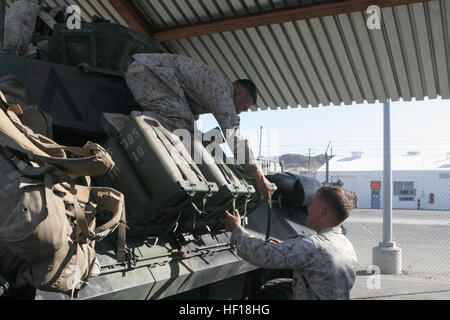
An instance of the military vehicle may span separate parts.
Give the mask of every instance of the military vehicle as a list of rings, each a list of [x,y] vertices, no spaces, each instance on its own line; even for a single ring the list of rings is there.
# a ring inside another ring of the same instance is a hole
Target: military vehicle
[[[260,201],[251,180],[242,173],[237,166],[228,165],[225,161],[216,167],[225,178],[225,182],[198,179],[194,181],[170,180],[160,171],[139,171],[139,161],[133,163],[130,150],[125,151],[123,147],[129,137],[133,138],[133,132],[123,132],[116,138],[108,138],[99,125],[100,116],[104,112],[128,114],[139,109],[124,81],[124,74],[135,53],[166,52],[162,45],[126,27],[100,20],[100,23],[82,23],[80,30],[69,30],[64,22],[56,24],[49,38],[50,46],[47,59],[27,58],[6,50],[0,52],[0,76],[13,75],[22,81],[26,90],[26,104],[38,106],[50,114],[53,120],[53,140],[64,145],[82,145],[89,140],[104,145],[111,154],[119,169],[108,176],[95,178],[98,184],[111,184],[125,194],[127,213],[127,222],[132,226],[127,235],[125,262],[116,261],[116,237],[111,235],[96,244],[96,250],[101,267],[101,274],[90,280],[88,286],[79,292],[79,299],[251,299],[259,287],[269,279],[291,276],[288,270],[266,270],[258,268],[242,260],[230,245],[230,233],[224,230],[220,220],[225,209],[239,208],[247,229],[256,236],[263,238],[270,236],[283,240],[297,234],[309,234],[314,232],[306,226],[306,209],[320,183],[312,178],[280,172],[280,165],[269,160],[262,161],[262,168],[276,167],[275,172],[264,172],[277,189],[271,201]],[[10,288],[5,296],[11,299],[71,299],[69,295],[32,289],[15,291]],[[140,217],[151,214],[158,217],[149,220],[150,228],[139,230],[139,221],[133,219],[132,212],[138,212]],[[169,151],[165,149],[158,159],[149,160],[163,165],[173,160]],[[171,144],[171,138],[158,130],[160,146]],[[191,166],[188,170],[198,176],[207,176],[207,170],[199,173]],[[164,190],[156,190],[162,185],[164,180],[169,187]],[[3,280],[1,295],[9,287]],[[146,182],[141,180],[147,173]]]

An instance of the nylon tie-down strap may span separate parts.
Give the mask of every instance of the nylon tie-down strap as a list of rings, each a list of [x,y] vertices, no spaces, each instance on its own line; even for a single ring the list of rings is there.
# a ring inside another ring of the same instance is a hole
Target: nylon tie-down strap
[[[272,206],[272,200],[269,198],[267,201],[268,205],[268,209],[267,216],[268,214],[267,220],[266,237],[266,238],[264,239],[269,240],[271,231]]]

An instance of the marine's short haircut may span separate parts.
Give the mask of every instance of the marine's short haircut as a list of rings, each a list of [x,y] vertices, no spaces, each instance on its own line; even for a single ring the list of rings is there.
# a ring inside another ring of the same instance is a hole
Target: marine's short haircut
[[[324,186],[319,188],[317,192],[320,199],[322,200],[331,207],[334,214],[336,220],[339,224],[349,217],[350,213],[353,208],[353,198],[350,192],[341,187],[335,186]]]
[[[257,101],[257,90],[256,86],[252,80],[246,79],[240,79],[233,82],[238,84],[241,86],[250,94],[253,99],[253,105],[256,105]]]

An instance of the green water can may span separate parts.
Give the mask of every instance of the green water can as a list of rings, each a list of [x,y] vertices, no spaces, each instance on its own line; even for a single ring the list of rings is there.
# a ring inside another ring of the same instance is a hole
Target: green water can
[[[138,175],[131,162],[121,146],[118,137],[111,137],[103,145],[105,149],[111,156],[115,163],[115,167],[105,175],[96,178],[97,184],[104,186],[110,186],[118,190],[124,194],[126,210],[128,214],[138,211],[141,208],[151,202],[152,199]]]

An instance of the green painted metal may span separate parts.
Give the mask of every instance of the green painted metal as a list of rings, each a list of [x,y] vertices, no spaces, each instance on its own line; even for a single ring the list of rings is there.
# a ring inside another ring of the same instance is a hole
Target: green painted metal
[[[4,39],[4,29],[5,11],[5,0],[0,0],[0,51],[3,47]]]
[[[175,230],[176,228],[192,230],[199,226],[195,224],[196,214],[202,214],[205,204],[211,193],[219,190],[214,182],[208,182],[185,149],[179,138],[164,128],[157,122],[148,117],[139,116],[132,118],[119,135],[120,144],[143,183],[147,192],[151,195],[152,201],[138,210],[129,212],[129,221],[131,232],[141,234],[145,233],[156,236]]]
[[[112,24],[82,24],[82,31],[69,31],[59,24],[53,33],[51,62],[29,59],[6,53],[0,53],[0,75],[13,74],[23,81],[27,92],[28,103],[38,105],[51,114],[57,127],[62,129],[54,131],[54,138],[63,144],[74,139],[102,142],[117,165],[109,175],[93,179],[98,185],[110,185],[123,192],[126,200],[127,222],[126,261],[120,264],[115,260],[116,238],[112,235],[95,244],[102,273],[89,281],[89,285],[80,292],[79,299],[166,299],[185,293],[185,297],[191,297],[190,292],[199,288],[211,288],[211,298],[242,297],[246,277],[257,268],[239,258],[230,244],[230,233],[224,230],[222,221],[224,210],[239,209],[247,222],[246,228],[263,239],[268,223],[277,222],[270,231],[279,237],[292,235],[301,231],[300,210],[289,224],[283,224],[287,219],[282,210],[275,208],[274,215],[267,216],[267,202],[261,202],[253,181],[236,165],[227,164],[225,160],[207,167],[197,166],[179,139],[147,118],[133,118],[119,136],[106,140],[93,134],[99,131],[98,120],[101,112],[116,112],[128,114],[137,108],[122,77],[134,52],[163,52],[159,44],[124,27]],[[35,299],[70,299],[68,295],[37,290]]]
[[[172,144],[166,142],[164,136],[158,135],[161,127],[157,122],[147,117],[140,116],[132,119],[120,133],[120,142],[143,181],[149,193],[154,197],[172,186],[179,181],[188,181],[193,184],[201,182],[203,177],[199,177],[193,170],[189,168],[190,163],[186,163],[190,159],[186,159],[183,154],[179,153]],[[174,158],[178,155],[178,161]]]
[[[0,76],[11,74],[21,80],[25,87],[28,105],[37,105],[52,115],[54,126],[65,129],[64,133],[70,140],[60,142],[66,144],[72,144],[71,140],[78,137],[84,139],[78,143],[83,144],[87,139],[98,140],[100,134],[105,135],[98,123],[102,112],[119,113],[129,113],[133,110],[138,110],[138,106],[134,99],[123,78],[102,73],[94,72],[86,72],[81,68],[27,58],[12,54],[2,53],[0,57]]]
[[[142,182],[128,157],[121,146],[118,137],[113,137],[108,139],[103,145],[112,158],[115,163],[115,167],[107,174],[100,177],[95,178],[99,185],[110,186],[119,190],[124,194],[127,212],[135,212],[150,203],[152,199]]]
[[[81,23],[81,29],[68,30],[65,24],[59,24],[55,25],[51,46],[50,61],[64,64],[74,66],[85,63],[92,67],[114,70],[125,72],[133,59],[131,56],[137,53],[160,52],[166,52],[162,45],[152,39],[119,24],[103,23]]]

